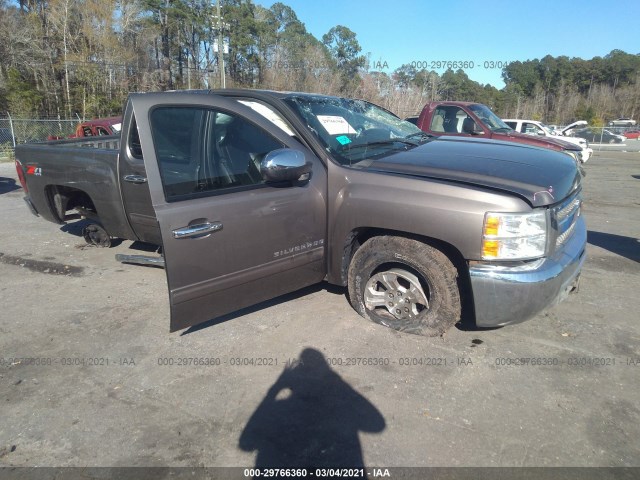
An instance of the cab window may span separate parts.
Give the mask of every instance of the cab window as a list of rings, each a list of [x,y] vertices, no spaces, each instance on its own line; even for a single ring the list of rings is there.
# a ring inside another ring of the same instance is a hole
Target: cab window
[[[537,125],[532,123],[527,122],[523,122],[522,129],[521,127],[521,132],[526,134],[533,135],[544,135],[544,131]]]
[[[447,133],[462,133],[462,124],[467,115],[463,109],[455,106],[442,106],[435,109],[430,126],[431,131]]]
[[[260,172],[260,163],[268,152],[285,146],[266,132],[243,118],[229,113],[196,107],[160,107],[153,110],[150,116],[152,136],[166,200],[174,201],[208,195],[241,188],[261,186],[265,181]]]

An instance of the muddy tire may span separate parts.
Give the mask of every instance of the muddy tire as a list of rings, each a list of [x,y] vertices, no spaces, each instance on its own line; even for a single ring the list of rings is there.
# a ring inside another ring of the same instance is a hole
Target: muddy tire
[[[451,262],[440,250],[419,241],[396,236],[379,236],[366,241],[357,251],[350,264],[348,274],[348,287],[350,299],[354,309],[364,317],[372,321],[399,331],[428,336],[440,336],[460,320],[461,304],[457,278],[457,270]]]

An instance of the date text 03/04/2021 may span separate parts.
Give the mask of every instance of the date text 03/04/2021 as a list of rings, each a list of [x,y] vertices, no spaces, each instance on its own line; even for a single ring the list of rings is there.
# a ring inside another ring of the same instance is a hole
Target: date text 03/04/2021
[[[309,477],[326,478],[368,478],[372,477],[377,478],[390,478],[391,474],[388,468],[370,468],[366,469],[360,468],[318,468],[314,469],[298,468],[248,468],[243,470],[243,475],[248,478],[280,478],[284,477],[291,478],[305,478]]]

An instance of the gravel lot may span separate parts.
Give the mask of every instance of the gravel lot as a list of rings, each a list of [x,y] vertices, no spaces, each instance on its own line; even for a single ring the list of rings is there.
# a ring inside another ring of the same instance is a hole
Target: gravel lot
[[[165,275],[162,269],[118,264],[115,253],[139,253],[129,241],[107,250],[85,246],[77,224],[60,227],[31,215],[24,204],[12,163],[0,163],[0,299],[0,466],[232,466],[249,467],[314,458],[328,467],[361,462],[368,466],[483,466],[487,467],[556,466],[640,467],[640,327],[638,322],[640,307],[640,153],[598,152],[586,165],[584,212],[589,230],[588,257],[583,270],[580,292],[550,311],[522,324],[492,330],[454,329],[443,338],[424,338],[395,332],[365,321],[350,308],[343,290],[325,284],[306,289],[182,333],[168,334],[169,312]]]

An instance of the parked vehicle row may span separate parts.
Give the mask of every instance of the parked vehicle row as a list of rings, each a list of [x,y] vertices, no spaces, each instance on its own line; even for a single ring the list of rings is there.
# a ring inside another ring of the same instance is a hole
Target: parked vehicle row
[[[518,132],[542,136],[562,136],[563,140],[576,143],[583,148],[583,162],[587,160],[594,151],[589,147],[589,142],[596,143],[622,143],[628,139],[637,139],[640,135],[640,130],[627,130],[619,127],[615,127],[608,129],[589,127],[587,121],[577,121],[565,127],[549,126],[537,121],[531,120],[505,119],[504,122]]]
[[[582,138],[590,142],[595,143],[607,143],[611,144],[618,143],[622,143],[626,140],[625,136],[616,134],[606,129],[582,128],[584,129],[578,129],[573,132],[574,136]]]
[[[542,138],[517,132],[503,121],[485,105],[469,102],[440,101],[427,103],[415,123],[422,130],[434,136],[469,137],[497,140],[513,143],[547,148],[565,153],[574,158],[576,162],[585,162],[590,154],[583,152],[583,146],[559,137],[550,136]]]
[[[162,244],[171,306],[172,332],[324,280],[347,288],[352,305],[364,318],[410,334],[440,335],[460,320],[466,300],[477,326],[497,326],[524,321],[561,300],[576,288],[585,256],[586,228],[581,209],[582,177],[574,159],[563,153],[580,149],[569,142],[556,143],[556,150],[531,146],[537,138],[515,133],[483,105],[429,104],[418,124],[436,130],[432,135],[369,102],[314,94],[250,90],[131,94],[126,104],[121,137],[83,138],[17,147],[16,167],[31,212],[55,223],[65,223],[76,210],[110,236]],[[524,136],[520,144],[492,139]]]
[[[556,137],[560,136],[563,140],[577,145],[581,148],[580,159],[582,163],[586,162],[591,156],[593,152],[587,140],[579,137],[565,136],[565,132],[573,129],[580,125],[587,125],[586,121],[576,122],[562,129],[553,131],[551,128],[541,122],[533,120],[509,119],[504,119],[505,123],[517,132],[530,135],[535,135],[543,137]]]

